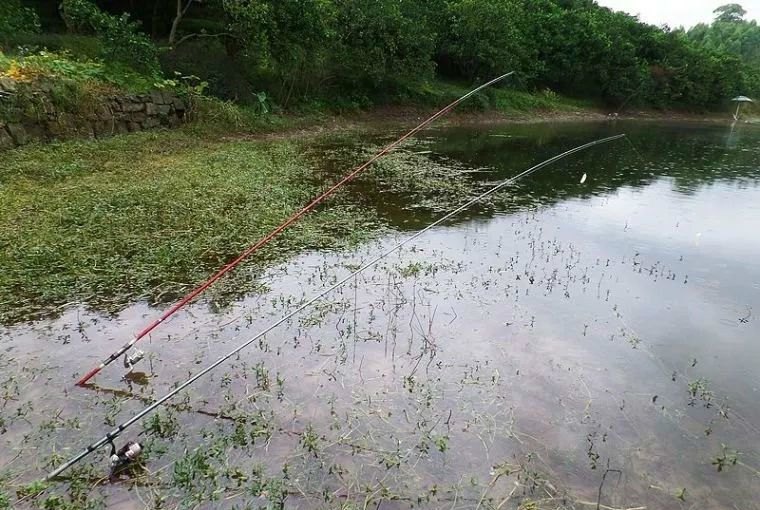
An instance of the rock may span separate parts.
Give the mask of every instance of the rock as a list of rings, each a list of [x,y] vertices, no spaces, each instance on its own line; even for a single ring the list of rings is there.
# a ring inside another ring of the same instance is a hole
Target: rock
[[[15,123],[7,124],[7,130],[13,139],[16,145],[23,145],[29,142],[29,137],[23,125]]]
[[[81,119],[71,119],[64,124],[65,131],[65,138],[94,138],[95,135],[92,123],[86,122],[82,122]]]
[[[65,139],[87,137],[103,138],[113,134],[131,132],[163,126],[176,127],[180,125],[188,107],[186,101],[169,91],[156,90],[146,94],[103,97],[88,108],[73,112],[57,111],[50,99],[50,95],[38,89],[32,92],[37,100],[34,109],[26,112],[18,112],[18,118],[0,120],[0,150],[26,144],[34,140]],[[0,81],[0,93],[22,86],[4,76]]]
[[[12,79],[7,77],[0,77],[0,89],[9,92],[13,93],[17,90],[17,86],[16,82]]]
[[[56,120],[49,120],[46,124],[47,131],[50,137],[54,139],[58,139],[64,132],[63,126]]]
[[[125,102],[122,106],[124,112],[130,112],[130,113],[143,111],[145,108],[145,104],[140,102]]]
[[[159,105],[164,103],[164,99],[162,93],[159,91],[151,91],[150,93],[151,101],[156,104]]]
[[[7,130],[5,125],[0,125],[0,150],[4,150],[12,148],[16,146],[14,139],[12,138],[10,134]]]
[[[151,129],[157,127],[159,127],[161,124],[158,118],[154,117],[149,117],[142,123],[142,127],[145,129]]]
[[[97,120],[105,121],[113,119],[113,114],[106,105],[100,105],[96,107],[96,114]]]
[[[53,91],[54,86],[53,82],[45,80],[46,81],[39,82],[35,85],[39,92],[40,91],[48,95]]]
[[[109,136],[113,134],[115,127],[114,123],[111,121],[104,120],[100,120],[92,123],[93,130],[96,138],[101,138]]]
[[[175,97],[172,102],[173,105],[176,111],[181,112],[183,112],[187,109],[183,100],[177,97]]]
[[[77,137],[82,135],[83,132],[88,136],[90,132],[89,123],[83,123],[81,118],[72,117],[67,115],[46,124],[47,130],[43,138],[50,138],[62,140]],[[32,128],[27,125],[27,131],[32,132]],[[88,127],[83,131],[82,124],[84,124]]]
[[[31,139],[44,139],[46,136],[46,132],[45,125],[39,122],[31,121],[26,121],[23,125],[28,137]]]
[[[59,114],[59,112],[55,106],[49,98],[49,97],[42,95],[35,95],[35,103],[36,115],[40,116],[44,116],[48,118],[56,118]]]

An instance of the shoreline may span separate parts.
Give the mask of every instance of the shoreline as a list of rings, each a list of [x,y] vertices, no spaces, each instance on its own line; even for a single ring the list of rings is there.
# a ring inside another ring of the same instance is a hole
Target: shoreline
[[[412,127],[437,111],[436,109],[422,109],[415,107],[386,107],[372,110],[345,114],[327,114],[316,116],[288,114],[277,117],[284,120],[285,125],[267,125],[260,129],[222,134],[220,139],[227,140],[251,139],[256,140],[279,140],[301,137],[309,138],[341,132],[374,130],[392,127],[401,130]],[[428,129],[438,127],[494,125],[582,122],[643,121],[725,125],[730,126],[732,120],[730,114],[699,114],[676,112],[664,112],[643,110],[624,113],[614,117],[602,110],[586,109],[579,109],[574,111],[543,111],[506,113],[497,111],[455,111],[431,125]],[[741,125],[760,125],[760,118],[747,118]]]

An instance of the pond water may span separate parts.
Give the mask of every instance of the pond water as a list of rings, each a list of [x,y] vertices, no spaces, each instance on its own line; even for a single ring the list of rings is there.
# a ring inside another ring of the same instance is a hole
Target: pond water
[[[429,131],[404,151],[452,174],[470,195],[571,147],[605,136],[626,132],[628,139],[593,148],[519,181],[497,200],[466,213],[411,243],[247,350],[176,399],[173,406],[125,433],[122,440],[139,439],[150,451],[140,471],[107,484],[106,451],[92,455],[72,477],[52,489],[79,501],[83,492],[105,499],[110,508],[205,507],[341,508],[760,508],[760,130],[752,127],[642,122],[467,126]],[[150,353],[128,377],[116,362],[87,390],[72,387],[75,378],[119,346],[157,311],[138,303],[112,319],[73,307],[56,319],[4,328],[0,337],[3,391],[0,473],[28,482],[97,438],[187,377],[387,248],[433,221],[447,208],[467,197],[362,178],[348,190],[359,204],[378,212],[391,229],[375,241],[346,252],[309,252],[271,269],[261,278],[271,289],[218,311],[200,302],[175,317],[141,346]],[[380,135],[318,142],[310,150],[317,154],[334,151],[319,161],[326,173],[356,162],[363,146],[383,142]]]

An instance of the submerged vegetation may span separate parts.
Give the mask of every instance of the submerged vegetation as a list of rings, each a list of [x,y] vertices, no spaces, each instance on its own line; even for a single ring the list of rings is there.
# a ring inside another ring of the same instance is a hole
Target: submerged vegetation
[[[253,241],[263,236],[322,188],[295,142],[228,141],[190,129],[172,132],[146,133],[99,142],[69,142],[15,151],[5,156],[0,178],[1,221],[9,227],[0,230],[0,266],[6,269],[0,278],[0,315],[5,322],[32,317],[74,300],[107,310],[116,310],[137,299],[155,303],[173,300],[212,271],[229,261]],[[372,215],[335,199],[328,206],[308,216],[257,257],[258,264],[281,259],[283,253],[312,248],[334,248],[354,243],[376,227]],[[231,292],[241,294],[256,287],[255,267],[234,274],[215,290],[218,299]]]

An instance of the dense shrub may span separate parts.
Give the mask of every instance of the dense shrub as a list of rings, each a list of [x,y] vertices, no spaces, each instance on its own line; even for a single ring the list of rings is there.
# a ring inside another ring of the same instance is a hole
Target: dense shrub
[[[428,11],[417,2],[406,0],[335,0],[336,14],[334,30],[336,35],[333,47],[334,58],[330,59],[337,75],[342,81],[362,85],[365,90],[375,91],[389,87],[397,87],[405,82],[426,80],[431,77],[434,68],[431,58],[435,51],[435,37],[427,17]]]
[[[250,69],[246,69],[246,65],[241,65],[241,61],[245,62],[245,58],[239,55],[234,57],[227,54],[225,46],[219,39],[195,39],[182,44],[173,51],[164,53],[159,57],[166,76],[172,76],[176,73],[185,76],[198,76],[208,83],[208,93],[218,98],[244,103],[252,103],[255,95],[261,88],[255,86],[256,80],[250,76]]]
[[[745,10],[734,4],[717,9],[715,23],[697,26],[688,32],[644,24],[631,15],[605,8],[590,0],[183,0],[168,2],[127,0],[34,0],[47,22],[59,12],[71,37],[98,39],[97,56],[87,44],[80,51],[49,34],[22,36],[23,30],[34,32],[39,25],[33,13],[21,7],[20,0],[0,0],[0,30],[15,32],[14,39],[26,54],[44,48],[100,58],[109,64],[120,63],[155,78],[158,72],[156,42],[172,33],[173,41],[162,53],[162,66],[170,78],[174,71],[199,77],[213,94],[226,99],[260,104],[261,92],[285,109],[305,105],[356,108],[387,101],[407,100],[420,102],[436,96],[428,86],[438,74],[464,87],[514,69],[515,73],[508,86],[531,92],[550,89],[566,96],[593,99],[615,109],[633,105],[703,109],[716,107],[737,94],[760,94],[760,26],[743,18]]]
[[[139,23],[132,21],[127,13],[117,16],[105,13],[98,8],[92,0],[63,0],[61,7],[61,12],[68,29],[76,33],[94,33],[101,43],[101,56],[106,59],[123,63],[147,74],[157,74],[159,68],[156,47],[145,34],[139,31]]]
[[[523,79],[531,80],[535,79],[536,57],[534,46],[528,40],[525,31],[526,13],[522,2],[511,0],[456,0],[446,4],[446,17],[448,21],[439,52],[439,61],[447,74],[464,77],[471,80],[481,80],[513,70],[518,72]]]
[[[3,0],[0,3],[0,42],[7,44],[10,39],[19,34],[33,34],[40,32],[40,22],[38,17],[34,10],[30,8],[22,6],[19,0]]]

